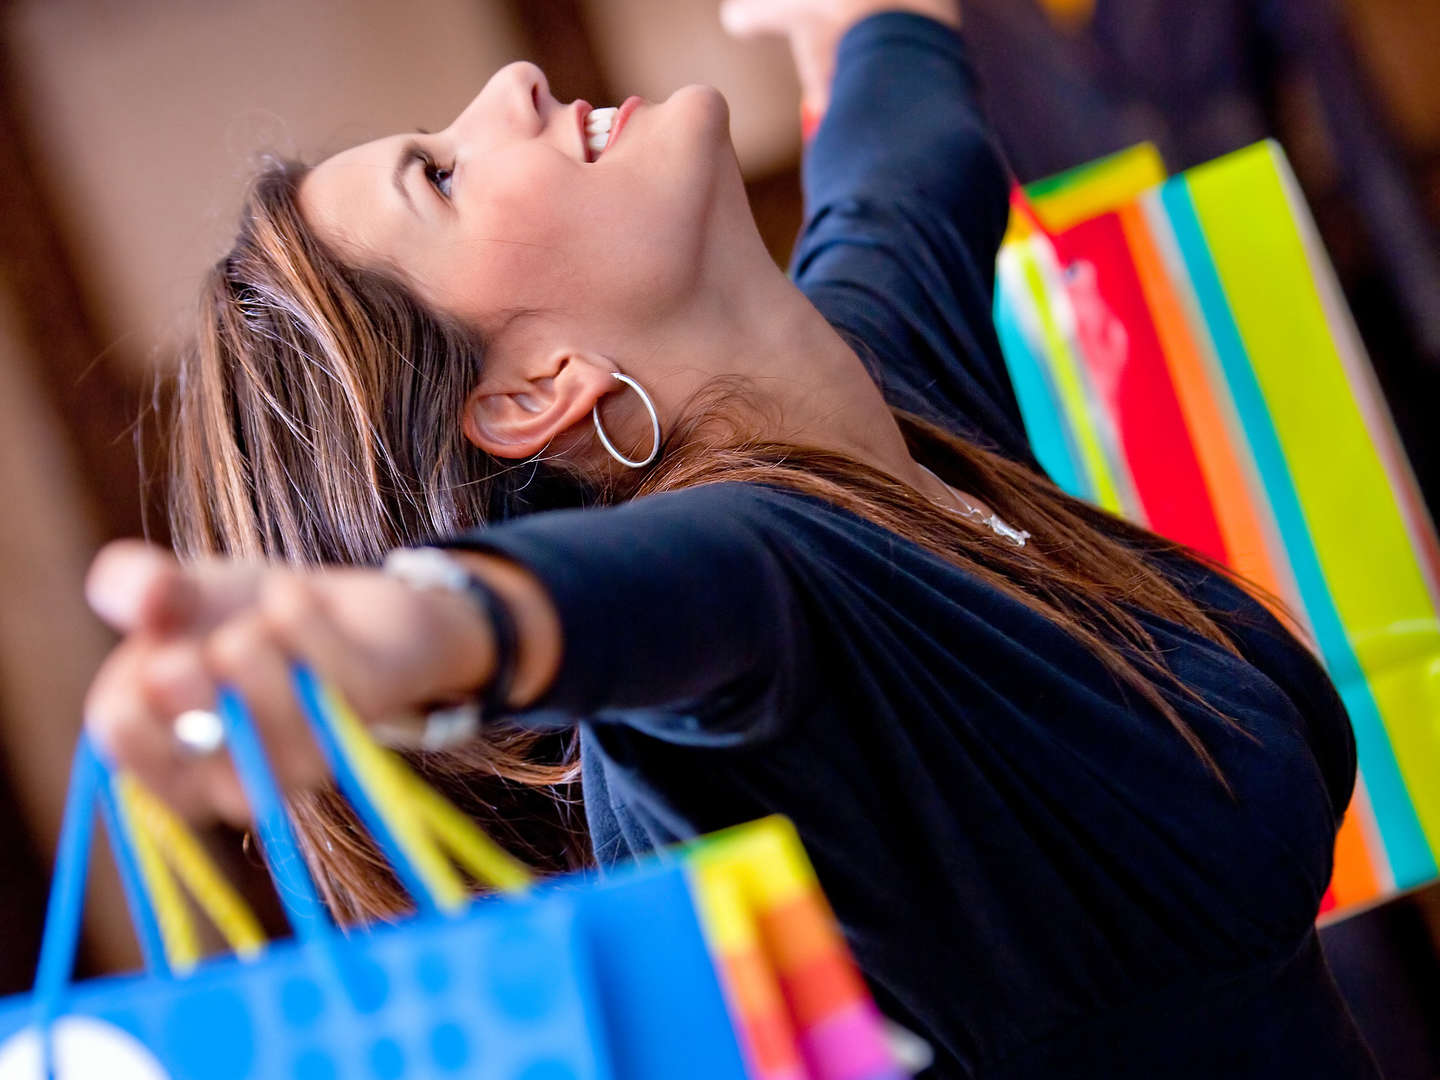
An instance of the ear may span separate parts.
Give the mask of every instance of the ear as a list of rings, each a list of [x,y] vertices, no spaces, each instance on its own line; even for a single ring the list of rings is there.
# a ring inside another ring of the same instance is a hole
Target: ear
[[[598,355],[566,351],[555,354],[528,375],[512,373],[483,378],[467,399],[462,420],[464,435],[476,447],[498,458],[521,459],[537,454],[557,436],[585,419],[599,398],[615,389],[614,365]]]

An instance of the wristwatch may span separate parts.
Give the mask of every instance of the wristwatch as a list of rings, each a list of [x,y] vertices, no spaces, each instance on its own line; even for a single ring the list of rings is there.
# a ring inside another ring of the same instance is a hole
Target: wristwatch
[[[453,746],[474,737],[483,721],[506,713],[516,668],[518,636],[513,616],[505,602],[491,586],[445,549],[427,546],[395,549],[388,554],[383,565],[383,572],[417,589],[436,589],[466,595],[475,603],[493,631],[495,647],[495,667],[488,684],[470,701],[433,710],[427,714],[420,744],[423,749],[438,750]]]

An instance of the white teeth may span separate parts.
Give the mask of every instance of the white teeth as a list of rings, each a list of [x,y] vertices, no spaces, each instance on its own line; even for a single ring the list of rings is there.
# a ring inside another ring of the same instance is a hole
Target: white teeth
[[[585,118],[585,132],[587,148],[591,154],[598,155],[604,150],[608,142],[615,117],[618,112],[618,108],[608,107],[591,110]]]
[[[587,135],[592,135],[597,133],[609,131],[618,112],[616,107],[593,109],[586,117],[585,124]]]

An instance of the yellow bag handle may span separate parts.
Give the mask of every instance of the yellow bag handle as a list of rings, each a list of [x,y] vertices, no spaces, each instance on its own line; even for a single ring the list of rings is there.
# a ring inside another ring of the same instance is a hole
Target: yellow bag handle
[[[296,668],[297,688],[316,736],[352,802],[365,801],[386,837],[375,837],[392,861],[407,867],[412,889],[421,889],[437,909],[454,915],[470,902],[470,890],[460,871],[502,892],[522,892],[535,882],[533,872],[497,845],[478,825],[414,772],[398,754],[376,742],[363,722],[336,690],[302,669]],[[201,959],[200,942],[186,890],[238,957],[249,960],[262,952],[267,939],[252,909],[224,877],[190,827],[171,808],[133,776],[119,771],[113,778],[121,822],[134,855],[141,883],[155,916],[167,962],[177,974],[192,969]]]

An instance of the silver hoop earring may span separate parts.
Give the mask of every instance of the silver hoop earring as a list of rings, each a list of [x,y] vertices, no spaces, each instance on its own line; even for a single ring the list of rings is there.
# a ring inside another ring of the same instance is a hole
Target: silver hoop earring
[[[612,443],[603,428],[599,413],[599,401],[592,407],[592,417],[597,435],[603,447],[616,460],[629,468],[639,468],[649,465],[658,457],[661,447],[661,431],[658,416],[652,400],[636,380],[618,371],[611,373],[614,378],[632,388],[639,396],[650,417],[653,444],[650,453],[642,460],[635,460],[625,457]]]

